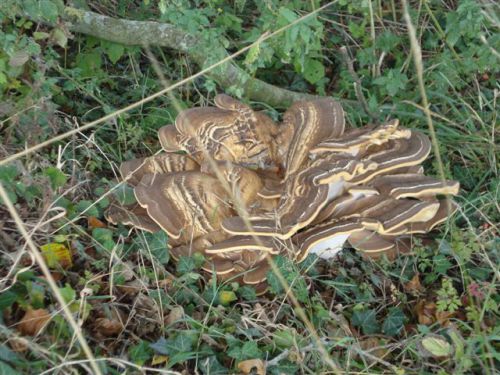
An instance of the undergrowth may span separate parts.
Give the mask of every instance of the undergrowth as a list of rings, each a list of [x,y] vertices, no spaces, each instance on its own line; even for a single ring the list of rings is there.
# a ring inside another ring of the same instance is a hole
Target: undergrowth
[[[130,201],[131,191],[116,182],[120,161],[151,154],[160,148],[155,135],[160,126],[173,122],[180,108],[210,104],[216,92],[225,91],[248,101],[240,87],[221,87],[208,77],[196,78],[172,92],[81,133],[0,166],[0,181],[36,246],[41,251],[62,296],[79,324],[103,374],[181,371],[201,374],[262,373],[263,363],[270,374],[340,372],[353,373],[495,373],[499,365],[499,258],[498,89],[500,46],[498,7],[493,1],[411,1],[410,14],[422,49],[425,87],[446,178],[460,180],[459,211],[442,228],[417,241],[412,252],[393,260],[368,261],[350,249],[344,249],[339,258],[327,263],[312,257],[299,266],[282,257],[275,260],[291,290],[285,290],[274,274],[269,274],[270,292],[258,298],[253,289],[230,282],[220,283],[200,271],[203,258],[183,258],[176,264],[170,261],[164,233],[154,235],[106,223],[103,213],[112,200]],[[0,10],[0,160],[142,99],[164,88],[145,50],[76,33],[57,22],[64,9],[62,0],[9,0]],[[395,1],[339,1],[312,17],[257,45],[235,59],[249,74],[281,88],[332,96],[342,101],[349,125],[353,127],[397,117],[402,125],[429,133],[401,4]],[[94,372],[81,348],[5,204],[0,204],[0,374]],[[316,1],[141,0],[70,1],[71,5],[120,18],[169,22],[209,43],[215,40],[232,53],[323,5]],[[172,50],[148,46],[167,82],[177,82],[201,70],[189,58]],[[338,369],[330,368],[288,295],[295,295]],[[428,174],[439,176],[439,165],[432,155],[425,166]],[[279,120],[280,111],[262,103],[252,103]],[[221,58],[219,49],[206,59],[212,63]],[[346,66],[352,61],[359,81]],[[367,104],[363,107],[356,84]]]

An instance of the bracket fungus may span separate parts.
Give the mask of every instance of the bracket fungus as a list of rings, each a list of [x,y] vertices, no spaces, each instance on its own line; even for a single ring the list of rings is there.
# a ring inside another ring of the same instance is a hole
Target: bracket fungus
[[[107,215],[109,222],[130,225],[153,232],[163,229],[169,236],[168,246],[174,260],[200,252],[206,258],[202,270],[216,273],[220,280],[230,280],[255,286],[259,294],[265,292],[270,257],[281,254],[301,263],[310,253],[329,260],[347,244],[370,257],[393,256],[411,248],[412,235],[426,233],[445,221],[458,207],[447,196],[458,194],[459,184],[455,181],[443,181],[424,175],[422,164],[432,149],[427,136],[415,130],[400,128],[397,119],[378,126],[368,125],[364,127],[346,130],[343,108],[332,98],[295,102],[285,113],[281,124],[274,123],[271,118],[226,95],[216,95],[214,107],[198,107],[181,111],[174,124],[159,129],[159,139],[164,152],[156,156],[123,162],[120,169],[123,179],[133,187],[137,203],[128,206],[112,205]]]

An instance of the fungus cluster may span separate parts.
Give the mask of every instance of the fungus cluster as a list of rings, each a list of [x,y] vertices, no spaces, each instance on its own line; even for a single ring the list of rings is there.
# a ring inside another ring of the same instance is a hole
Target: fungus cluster
[[[151,232],[162,230],[169,235],[168,245],[173,259],[199,252],[207,259],[202,269],[216,273],[219,279],[228,279],[255,286],[258,292],[265,291],[269,255],[283,254],[301,263],[311,252],[323,258],[332,258],[346,243],[368,256],[378,257],[384,254],[390,257],[411,247],[411,235],[430,231],[455,211],[456,205],[445,196],[458,194],[459,184],[455,181],[443,181],[423,175],[422,163],[432,150],[429,140],[423,133],[398,127],[397,119],[382,125],[346,130],[343,110],[339,103],[329,98],[297,102],[286,111],[281,124],[276,124],[269,117],[226,95],[217,95],[214,107],[193,108],[180,112],[174,124],[163,127],[158,131],[163,154],[124,162],[120,168],[121,176],[133,187],[137,203],[129,206],[113,206],[107,213],[108,221],[132,225]]]

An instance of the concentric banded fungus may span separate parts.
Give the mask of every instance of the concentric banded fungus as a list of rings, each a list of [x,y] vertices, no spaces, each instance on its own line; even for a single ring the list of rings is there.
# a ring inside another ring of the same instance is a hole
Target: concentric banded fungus
[[[178,173],[156,175],[150,174],[144,176],[134,190],[136,198],[139,204],[146,209],[150,217],[173,239],[181,239],[188,242],[197,237],[216,231],[220,228],[220,223],[224,217],[231,216],[234,212],[229,203],[230,197],[216,178],[199,172],[176,172]]]
[[[149,158],[138,159],[123,163],[120,169],[122,176],[133,186],[138,203],[125,207],[114,204],[108,213],[110,222],[127,224],[151,231],[163,230],[168,232],[170,252],[174,260],[197,253],[202,253],[206,261],[202,268],[208,272],[215,272],[220,280],[234,281],[255,286],[258,293],[265,292],[270,257],[280,254],[301,262],[310,254],[331,259],[347,242],[354,248],[373,258],[385,255],[393,257],[399,252],[411,249],[411,234],[428,232],[448,218],[457,208],[456,203],[438,196],[457,195],[460,186],[454,181],[441,181],[424,175],[422,164],[431,151],[430,139],[417,131],[401,128],[396,119],[379,126],[369,126],[346,131],[342,107],[335,101],[327,98],[296,103],[285,113],[282,125],[275,125],[269,117],[226,95],[217,95],[214,107],[191,108],[180,113],[174,124],[159,129],[159,138],[165,153]],[[177,151],[185,151],[188,155],[173,154]]]
[[[175,122],[175,130],[170,126],[160,129],[160,141],[165,150],[169,152],[176,151],[185,151],[200,163],[205,159],[207,154],[216,160],[224,160],[247,165],[268,164],[272,162],[275,157],[275,149],[273,138],[277,132],[277,127],[269,117],[264,114],[256,112],[246,105],[226,95],[216,95],[215,100],[216,107],[201,107],[189,109],[180,113]]]

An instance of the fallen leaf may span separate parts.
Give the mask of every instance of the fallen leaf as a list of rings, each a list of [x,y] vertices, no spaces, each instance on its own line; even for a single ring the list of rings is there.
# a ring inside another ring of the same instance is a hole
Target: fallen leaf
[[[245,375],[253,373],[253,369],[255,368],[255,373],[258,375],[264,375],[266,374],[265,363],[260,359],[249,359],[251,360],[246,360],[238,363],[238,369]]]
[[[161,364],[169,362],[168,361],[169,357],[165,355],[154,355],[152,360],[151,365],[153,366]]]
[[[95,330],[101,334],[108,337],[117,335],[122,331],[123,327],[122,323],[121,322],[117,320],[113,320],[106,318],[98,318],[95,322]]]
[[[117,285],[117,288],[124,294],[130,296],[137,295],[135,294],[139,293],[144,286],[144,284],[142,281],[138,279],[134,279],[134,280],[127,282],[123,285]]]
[[[424,357],[445,358],[450,356],[454,351],[453,347],[444,337],[439,335],[431,334],[423,338],[420,343],[420,352]]]
[[[13,351],[20,353],[25,352],[28,348],[28,342],[25,338],[19,337],[11,337],[13,338],[9,338],[8,342]]]
[[[65,269],[69,268],[73,265],[72,260],[72,256],[71,252],[64,244],[58,243],[48,243],[40,247],[42,254],[49,268],[56,268],[59,266]]]
[[[443,327],[447,327],[450,323],[450,319],[456,315],[456,313],[448,312],[438,312],[436,303],[425,300],[420,300],[415,307],[415,311],[417,315],[419,324],[427,325],[431,325],[437,322]]]
[[[359,341],[359,346],[361,349],[378,358],[382,358],[386,357],[389,353],[388,349],[384,347],[384,343],[379,338],[375,337],[369,337]]]
[[[39,334],[51,317],[50,313],[44,309],[28,309],[20,321],[17,326],[18,331],[23,335],[35,336]]]
[[[429,302],[425,300],[420,300],[417,304],[415,310],[418,320],[419,324],[428,325],[432,325],[435,321],[435,314],[437,310],[437,305],[433,302]]]
[[[408,292],[414,294],[418,294],[422,292],[423,292],[423,287],[420,281],[420,278],[418,273],[416,273],[413,277],[408,283],[404,284],[404,290]]]
[[[220,304],[224,306],[227,306],[232,302],[236,300],[237,300],[237,298],[236,294],[232,291],[221,291],[218,296]]]
[[[88,226],[90,229],[99,228],[106,228],[107,226],[106,224],[97,218],[93,216],[89,216],[87,220],[88,222]]]
[[[166,319],[166,323],[169,325],[174,323],[180,320],[184,317],[184,310],[182,306],[176,306],[171,310]]]

